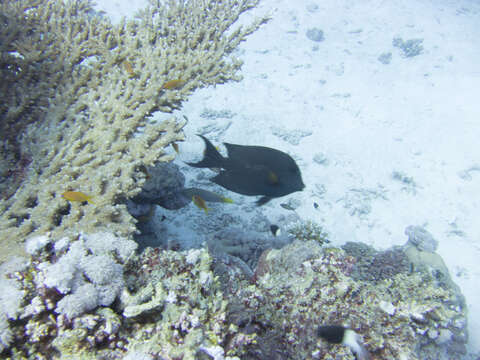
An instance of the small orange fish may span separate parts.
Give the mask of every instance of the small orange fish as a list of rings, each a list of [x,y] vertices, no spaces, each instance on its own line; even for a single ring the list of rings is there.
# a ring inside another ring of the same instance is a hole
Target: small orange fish
[[[137,75],[134,71],[132,66],[130,62],[126,61],[124,61],[123,64],[126,71],[129,75],[131,77],[135,77]]]
[[[208,213],[209,208],[208,208],[204,199],[197,195],[193,195],[192,198],[193,203],[199,208],[203,209],[204,210],[207,215]]]
[[[163,89],[167,89],[169,90],[182,88],[181,87],[187,82],[181,79],[175,79],[173,80],[172,80],[165,82],[162,86]]]
[[[92,197],[87,195],[82,192],[72,191],[65,191],[61,196],[67,200],[69,201],[73,201],[86,202],[93,203],[92,198]]]

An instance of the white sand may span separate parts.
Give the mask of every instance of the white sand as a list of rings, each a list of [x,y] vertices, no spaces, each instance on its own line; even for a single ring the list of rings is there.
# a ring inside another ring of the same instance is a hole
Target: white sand
[[[440,243],[438,250],[466,297],[469,310],[470,352],[480,352],[480,246],[479,198],[480,188],[480,3],[472,1],[355,1],[340,0],[308,1],[264,0],[256,14],[272,11],[274,19],[241,45],[240,57],[244,60],[243,81],[197,91],[179,113],[191,118],[185,132],[190,136],[206,123],[199,115],[204,109],[229,110],[235,113],[231,125],[219,140],[233,143],[272,146],[298,157],[307,189],[261,208],[266,216],[275,219],[275,214],[286,212],[277,205],[291,198],[301,200],[302,204],[297,211],[302,218],[318,220],[331,233],[333,242],[360,241],[382,248],[405,243],[404,228],[409,225],[424,225]],[[394,37],[423,39],[423,54],[405,59],[391,41]],[[133,15],[132,1],[100,1],[98,6],[114,18]],[[303,138],[298,145],[293,145],[272,134],[272,127],[313,131],[312,135]],[[325,40],[317,43],[307,38],[306,31],[314,26],[324,31]],[[329,164],[323,165],[313,162],[313,155],[323,153]],[[392,53],[391,64],[383,64],[378,60],[379,54]],[[405,184],[391,176],[396,171],[415,183]],[[247,13],[242,20],[247,22],[253,15]],[[318,189],[322,184],[326,191],[322,196]],[[135,3],[136,8],[144,6],[144,1]],[[313,200],[320,205],[316,211],[313,206]],[[314,11],[310,11],[313,4],[319,7]]]

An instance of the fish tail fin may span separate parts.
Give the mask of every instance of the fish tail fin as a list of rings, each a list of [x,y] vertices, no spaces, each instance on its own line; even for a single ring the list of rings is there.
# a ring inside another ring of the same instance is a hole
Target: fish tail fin
[[[87,202],[91,204],[95,204],[95,202],[94,202],[92,197],[90,196],[89,195],[86,199]]]
[[[224,168],[226,160],[218,151],[212,143],[205,137],[203,135],[197,134],[198,136],[202,138],[205,143],[206,147],[204,151],[204,155],[203,159],[199,162],[195,163],[186,163],[192,167],[203,168]]]

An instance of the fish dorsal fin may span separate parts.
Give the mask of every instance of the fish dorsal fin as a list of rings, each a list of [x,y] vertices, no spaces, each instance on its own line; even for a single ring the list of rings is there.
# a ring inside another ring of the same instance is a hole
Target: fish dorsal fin
[[[187,162],[187,164],[193,167],[204,168],[224,168],[226,161],[211,142],[205,137],[203,135],[197,134],[205,143],[205,148],[203,154],[203,159],[199,162],[195,163]]]
[[[267,147],[261,146],[249,146],[224,143],[228,153],[228,159],[237,164],[243,164],[252,167],[262,166],[277,173],[290,164],[294,164],[294,160],[287,154],[281,151]]]
[[[232,144],[228,143],[224,143],[228,153],[228,158],[236,162],[247,163],[253,165],[266,165],[268,162],[270,156],[268,156],[271,152],[271,150],[276,151],[276,150],[265,147],[259,146],[248,146]]]

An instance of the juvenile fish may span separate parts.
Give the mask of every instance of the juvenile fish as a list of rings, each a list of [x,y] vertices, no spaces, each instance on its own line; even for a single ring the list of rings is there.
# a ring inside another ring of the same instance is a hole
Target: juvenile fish
[[[92,197],[87,195],[82,192],[72,191],[67,191],[61,194],[61,196],[67,200],[70,201],[80,202],[84,202],[93,203]]]
[[[205,201],[201,197],[197,195],[193,195],[192,198],[193,203],[199,208],[204,210],[207,215],[208,213],[209,208],[207,206]]]
[[[202,199],[206,202],[227,203],[233,203],[233,200],[229,198],[225,197],[222,196],[216,193],[203,189],[197,188],[191,187],[193,188],[186,188],[181,191],[182,195],[187,196],[185,197],[190,198],[195,195],[196,196],[200,197]]]
[[[181,88],[186,82],[185,80],[179,79],[173,79],[175,80],[170,80],[164,83],[162,86],[163,89],[169,89],[167,90],[177,89]]]
[[[130,75],[128,76],[132,78],[137,76],[138,75],[134,72],[133,67],[131,63],[127,61],[124,61],[123,64],[125,71]]]
[[[365,348],[363,344],[363,340],[361,336],[351,329],[343,326],[337,325],[323,325],[318,327],[317,334],[318,336],[331,343],[338,344],[342,344],[348,346],[354,354],[357,360],[371,360],[371,356]]]
[[[277,237],[278,236],[281,234],[281,231],[278,225],[273,224],[271,225],[270,226],[270,230],[273,236]]]

